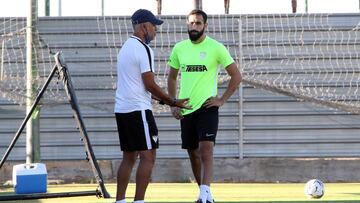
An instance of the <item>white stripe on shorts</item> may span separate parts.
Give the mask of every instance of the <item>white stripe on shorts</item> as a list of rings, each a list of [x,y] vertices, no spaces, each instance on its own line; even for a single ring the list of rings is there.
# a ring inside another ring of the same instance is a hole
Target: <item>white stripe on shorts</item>
[[[148,123],[146,117],[146,115],[145,110],[141,110],[141,112],[143,123],[145,138],[147,146],[148,149],[152,149],[152,147],[150,135]]]

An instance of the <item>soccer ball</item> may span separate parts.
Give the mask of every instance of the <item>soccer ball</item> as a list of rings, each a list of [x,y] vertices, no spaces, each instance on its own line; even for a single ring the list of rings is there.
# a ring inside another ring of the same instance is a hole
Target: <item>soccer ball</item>
[[[304,191],[305,195],[311,198],[319,199],[320,198],[324,195],[324,185],[322,181],[318,179],[311,179],[305,184]]]

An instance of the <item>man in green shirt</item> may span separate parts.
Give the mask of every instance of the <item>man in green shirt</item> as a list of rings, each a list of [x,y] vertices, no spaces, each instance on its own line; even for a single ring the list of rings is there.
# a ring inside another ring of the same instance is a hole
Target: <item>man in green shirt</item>
[[[224,45],[204,34],[207,25],[207,14],[201,10],[193,10],[187,17],[188,34],[190,39],[182,41],[176,44],[171,53],[168,63],[171,68],[168,78],[168,89],[169,95],[175,98],[177,87],[177,80],[178,72],[181,71],[181,76],[179,98],[189,98],[189,104],[193,108],[190,110],[185,110],[175,107],[171,107],[171,112],[176,119],[180,119],[181,125],[182,148],[187,150],[191,163],[193,173],[200,189],[199,196],[197,203],[213,203],[213,199],[210,190],[210,186],[213,176],[213,151],[216,135],[218,128],[218,108],[224,104],[237,89],[241,81],[241,75],[233,59]],[[226,90],[222,96],[218,96],[217,88],[219,67],[224,67],[231,79]]]

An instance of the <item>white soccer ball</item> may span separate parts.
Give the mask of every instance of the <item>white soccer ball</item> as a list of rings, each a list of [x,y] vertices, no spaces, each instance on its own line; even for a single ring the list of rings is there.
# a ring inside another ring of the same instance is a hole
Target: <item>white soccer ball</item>
[[[304,191],[305,195],[311,198],[319,199],[320,198],[324,195],[324,191],[325,191],[324,185],[322,181],[318,179],[311,179],[305,184]]]

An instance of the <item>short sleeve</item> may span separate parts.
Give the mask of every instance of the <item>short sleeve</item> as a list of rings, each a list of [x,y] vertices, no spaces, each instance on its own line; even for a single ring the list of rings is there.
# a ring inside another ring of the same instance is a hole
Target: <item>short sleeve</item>
[[[180,66],[179,61],[177,49],[177,46],[175,46],[172,51],[168,60],[168,64],[171,68],[172,67],[176,69],[179,69]]]
[[[219,64],[220,64],[224,67],[226,67],[233,63],[234,61],[234,60],[230,54],[228,50],[223,44],[219,43],[218,46],[219,46],[217,50],[219,51],[218,56],[219,56],[218,60]]]
[[[146,46],[147,45],[143,45],[142,48],[137,51],[138,60],[141,72],[142,73],[152,71],[150,72],[154,72],[153,64],[153,52],[151,48]]]

